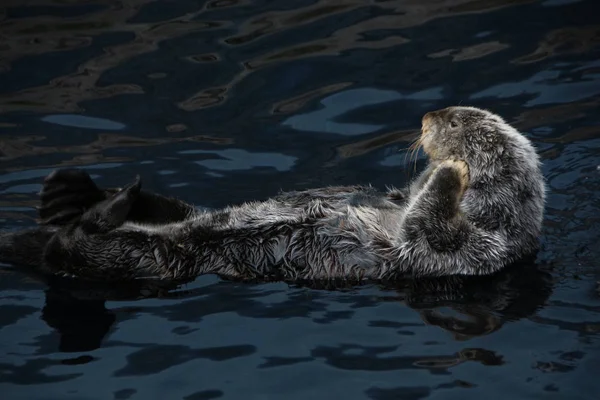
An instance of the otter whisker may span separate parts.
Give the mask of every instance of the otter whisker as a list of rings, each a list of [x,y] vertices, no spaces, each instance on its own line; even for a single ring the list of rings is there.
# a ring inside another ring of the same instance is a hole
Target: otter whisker
[[[412,161],[413,155],[414,155],[416,150],[417,152],[418,150],[421,146],[421,136],[419,136],[413,141],[412,142],[406,150],[403,162],[406,166],[407,164],[406,159],[408,155],[409,157],[409,161],[408,165],[413,162]],[[415,172],[416,170],[416,161],[415,163]]]
[[[418,157],[418,152],[419,150],[422,146],[422,138],[420,135],[415,141],[413,144],[411,152],[411,154],[410,159],[412,163],[414,157],[414,164],[413,173],[416,173],[416,168]]]
[[[405,158],[404,162],[406,162],[406,157],[408,154],[408,150],[410,151],[411,157],[408,159],[411,160],[412,158],[412,154],[413,156],[414,151],[420,147],[421,137],[419,136],[413,141],[407,149],[407,153],[405,154]]]
[[[415,157],[415,171],[416,169],[416,165],[418,160],[418,156],[419,150],[422,150],[423,148],[423,143],[421,138],[420,137],[419,144]]]
[[[404,164],[406,165],[407,157],[412,150],[412,148],[414,144],[414,142],[408,146],[408,147],[404,149],[405,151],[405,153],[403,163]]]

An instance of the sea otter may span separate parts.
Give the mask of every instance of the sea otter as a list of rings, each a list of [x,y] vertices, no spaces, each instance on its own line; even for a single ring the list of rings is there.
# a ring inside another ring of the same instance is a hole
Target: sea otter
[[[538,155],[530,141],[496,114],[475,107],[449,107],[423,115],[421,134],[417,142],[430,159],[427,167],[408,187],[380,192],[369,186],[330,187],[283,193],[265,201],[230,206],[216,211],[200,211],[185,202],[141,190],[140,177],[122,189],[100,190],[82,170],[65,169],[56,171],[46,178],[41,194],[40,227],[28,232],[3,234],[0,238],[0,260],[33,265],[37,262],[48,272],[96,280],[122,280],[142,278],[185,279],[204,274],[215,274],[233,279],[296,280],[385,280],[406,276],[483,275],[495,272],[536,250],[544,212],[545,184]]]

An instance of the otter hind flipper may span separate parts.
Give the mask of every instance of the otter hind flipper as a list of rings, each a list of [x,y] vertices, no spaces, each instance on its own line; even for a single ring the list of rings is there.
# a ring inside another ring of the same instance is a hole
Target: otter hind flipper
[[[82,170],[74,168],[66,168],[53,171],[44,179],[43,186],[40,192],[40,204],[38,208],[38,224],[44,225],[64,226],[75,222],[87,211],[99,203],[111,197],[120,191],[120,188],[99,188],[93,181],[89,174]],[[127,217],[128,221],[144,223],[153,223],[157,224],[183,221],[198,212],[195,207],[178,199],[164,196],[157,193],[141,190],[135,205]]]
[[[79,169],[69,168],[55,170],[49,174],[44,180],[42,189],[39,194],[40,198],[40,206],[37,208],[39,217],[38,223],[41,225],[65,225],[72,222],[83,214],[87,210],[99,202],[106,199],[106,192],[98,188],[87,172]]]
[[[95,205],[94,207],[83,214],[81,221],[82,228],[89,233],[98,233],[107,232],[121,226],[127,219],[127,217],[131,210],[132,206],[140,195],[141,187],[141,177],[138,175],[133,183],[127,185],[113,196]]]

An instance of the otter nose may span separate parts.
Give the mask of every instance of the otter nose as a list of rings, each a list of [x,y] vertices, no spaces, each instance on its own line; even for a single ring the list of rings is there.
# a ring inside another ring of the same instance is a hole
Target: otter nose
[[[422,118],[422,124],[428,124],[432,123],[435,118],[435,117],[439,115],[439,111],[431,111],[426,113],[425,113],[423,117]]]
[[[432,114],[431,112],[426,112],[422,118],[422,123],[423,125],[428,124],[431,118],[432,118]]]

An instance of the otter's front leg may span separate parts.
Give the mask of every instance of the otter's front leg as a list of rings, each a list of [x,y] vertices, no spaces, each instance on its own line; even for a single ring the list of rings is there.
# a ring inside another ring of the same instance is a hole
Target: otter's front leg
[[[61,169],[54,171],[45,178],[40,195],[40,205],[38,209],[40,225],[46,225],[63,226],[73,222],[98,203],[115,195],[121,189],[102,189],[97,187],[87,172],[79,169]],[[144,223],[158,224],[183,221],[198,212],[195,207],[182,201],[146,191],[141,191],[127,216],[128,221]]]
[[[429,221],[433,222],[438,222],[444,226],[446,221],[455,217],[460,212],[459,205],[462,197],[468,186],[469,182],[469,171],[468,166],[465,162],[456,160],[448,160],[434,167],[429,173],[430,177],[425,178],[421,190],[413,195],[418,199],[413,206],[415,212],[424,211],[435,217]]]
[[[403,223],[402,230],[403,241],[400,259],[411,270],[420,275],[437,275],[468,274],[473,275],[488,274],[500,268],[504,265],[507,252],[506,239],[498,232],[485,231],[471,224],[460,206],[463,195],[469,185],[469,172],[467,164],[462,161],[449,160],[441,163],[433,172],[431,177],[421,190],[410,200]]]

